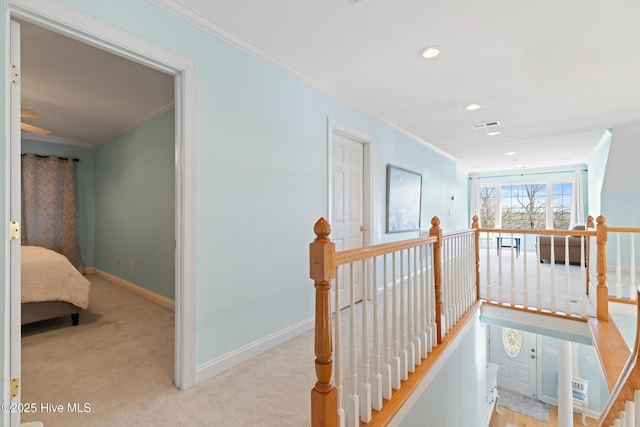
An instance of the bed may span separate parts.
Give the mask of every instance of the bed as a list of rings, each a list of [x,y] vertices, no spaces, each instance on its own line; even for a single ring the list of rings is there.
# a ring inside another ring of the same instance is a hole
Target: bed
[[[71,316],[73,326],[78,324],[80,310],[88,308],[90,283],[69,261],[65,256],[46,248],[34,246],[22,246],[21,255],[21,273],[22,301],[21,308],[22,316],[21,325],[68,315]]]

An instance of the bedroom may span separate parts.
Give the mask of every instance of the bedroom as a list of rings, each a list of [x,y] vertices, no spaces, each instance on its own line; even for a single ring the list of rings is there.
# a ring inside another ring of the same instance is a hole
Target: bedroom
[[[75,163],[78,241],[83,262],[90,272],[103,272],[110,278],[117,277],[125,284],[133,283],[159,296],[160,301],[171,302],[174,298],[174,133],[173,78],[120,58],[120,62],[128,63],[128,70],[120,71],[112,66],[104,67],[112,77],[120,77],[121,89],[108,85],[105,77],[97,83],[89,79],[89,65],[71,57],[70,43],[81,50],[81,57],[94,65],[101,64],[96,56],[104,55],[115,56],[23,22],[21,26],[22,44],[22,107],[36,110],[44,118],[29,120],[34,125],[53,130],[51,135],[44,137],[23,133],[22,151],[36,154],[78,158]],[[36,333],[33,326],[22,329],[31,338],[53,339],[53,331],[72,328],[70,319],[60,319],[40,326],[42,330]],[[54,68],[58,57],[85,75],[69,77],[74,83],[86,85],[63,93],[64,85],[60,73],[70,74],[66,68]],[[29,389],[37,386],[27,381],[30,367],[23,359],[23,397],[28,397]],[[101,316],[91,316],[91,299],[88,312],[80,314],[80,327],[101,320]],[[56,133],[57,127],[67,120],[75,134]],[[117,126],[100,127],[101,119],[112,117],[115,112]],[[118,91],[136,95],[132,101],[124,101],[115,95]],[[73,108],[89,113],[87,117],[71,115]],[[99,132],[93,136],[81,133],[83,129]],[[94,89],[102,89],[102,94],[88,94]],[[81,95],[89,95],[89,101],[83,101]],[[126,86],[122,81],[130,80],[132,86]]]

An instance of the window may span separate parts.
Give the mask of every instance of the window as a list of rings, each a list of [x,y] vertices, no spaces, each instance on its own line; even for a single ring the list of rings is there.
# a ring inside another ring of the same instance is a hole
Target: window
[[[517,184],[515,185],[505,185],[501,186],[501,208],[502,228],[517,229],[546,229],[546,185],[542,184]]]
[[[514,358],[520,353],[522,346],[522,331],[517,330],[509,328],[502,328],[502,340],[504,349],[508,356]]]
[[[567,181],[561,182],[520,183],[508,183],[480,186],[480,216],[482,227],[487,228],[526,229],[568,229],[570,221],[572,192],[573,184]]]
[[[572,184],[568,183],[558,183],[553,185],[552,201],[553,223],[553,229],[568,229],[570,224],[571,205],[572,193]]]
[[[492,186],[480,187],[480,211],[479,213],[481,226],[485,228],[496,228],[496,208],[497,204],[496,195],[496,188]]]

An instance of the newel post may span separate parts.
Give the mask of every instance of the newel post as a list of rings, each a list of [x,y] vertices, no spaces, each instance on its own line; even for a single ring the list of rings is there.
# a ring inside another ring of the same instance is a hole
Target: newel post
[[[479,240],[480,236],[479,227],[479,217],[475,214],[472,219],[472,229],[476,230],[474,231],[475,239],[475,253],[476,287],[476,299],[480,301],[480,255]]]
[[[333,427],[338,425],[337,391],[331,382],[332,368],[333,370],[332,349],[331,316],[330,295],[331,281],[335,276],[335,244],[329,240],[331,229],[329,223],[323,218],[319,218],[314,227],[314,231],[317,237],[310,245],[310,277],[315,283],[316,295],[315,318],[315,368],[317,381],[311,392],[311,415],[312,427]]]
[[[438,217],[434,216],[431,221],[432,226],[430,230],[429,235],[437,238],[437,242],[434,244],[433,255],[434,284],[435,288],[436,324],[436,330],[437,342],[438,344],[442,343],[442,325],[441,316],[443,307],[442,292],[442,255],[441,251],[442,245],[442,231],[440,227],[440,221]]]
[[[608,309],[607,269],[606,250],[608,232],[608,228],[606,224],[606,218],[601,215],[596,219],[597,263],[597,316],[598,320],[609,320]]]

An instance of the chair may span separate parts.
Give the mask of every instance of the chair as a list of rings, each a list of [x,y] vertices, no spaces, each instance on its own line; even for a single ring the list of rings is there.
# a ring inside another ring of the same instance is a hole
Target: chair
[[[588,381],[578,377],[574,377],[572,380],[573,410],[581,414],[582,416],[582,424],[586,426],[586,411],[588,404],[588,398],[587,393],[588,385]]]

